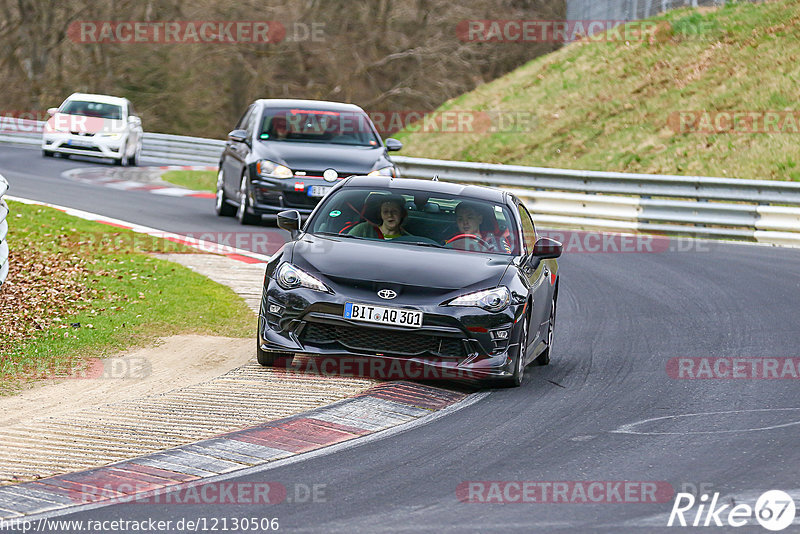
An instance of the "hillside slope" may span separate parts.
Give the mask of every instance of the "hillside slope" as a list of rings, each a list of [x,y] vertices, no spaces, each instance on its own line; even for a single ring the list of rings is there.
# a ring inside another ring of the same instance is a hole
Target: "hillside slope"
[[[529,112],[532,121],[519,131],[472,133],[450,133],[404,132],[398,135],[406,144],[404,155],[447,159],[566,168],[765,179],[800,180],[800,112],[796,112],[800,81],[800,0],[777,0],[759,4],[740,3],[717,9],[679,9],[654,19],[658,27],[645,38],[622,42],[577,42],[533,61],[507,75],[444,104],[440,110],[481,111],[519,116]],[[734,132],[725,132],[728,116],[719,112],[758,112],[750,117],[741,114]],[[704,122],[692,123],[690,111],[707,113]],[[690,131],[694,124],[700,126],[701,132]],[[721,120],[717,127],[707,120]],[[526,46],[520,43],[510,43],[506,46]]]

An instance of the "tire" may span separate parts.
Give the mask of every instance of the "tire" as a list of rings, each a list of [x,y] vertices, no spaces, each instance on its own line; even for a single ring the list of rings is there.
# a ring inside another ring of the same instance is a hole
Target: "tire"
[[[218,174],[216,189],[215,210],[218,216],[224,217],[233,216],[237,212],[236,208],[228,203],[228,200],[224,192],[223,179],[223,172],[221,167]]]
[[[54,153],[53,151],[45,150],[43,148],[42,153],[44,157],[49,157],[51,158],[54,157]]]
[[[543,366],[549,365],[551,358],[551,349],[553,344],[554,334],[554,330],[556,315],[557,298],[554,296],[551,302],[551,310],[548,324],[547,341],[546,340],[547,346],[543,352],[535,359],[536,365]]]
[[[241,180],[239,192],[239,206],[236,212],[236,217],[240,224],[245,225],[252,225],[260,222],[260,218],[248,212],[249,204],[249,198],[248,191],[247,176],[243,175]]]
[[[521,334],[519,340],[519,348],[516,356],[514,359],[514,370],[512,376],[508,378],[504,384],[505,387],[517,387],[521,386],[524,376],[525,366],[525,356],[527,344],[529,318],[526,316],[523,321]]]
[[[142,148],[142,144],[137,144],[137,147],[133,155],[129,157],[127,162],[129,166],[133,166],[134,167],[139,165],[140,157]]]

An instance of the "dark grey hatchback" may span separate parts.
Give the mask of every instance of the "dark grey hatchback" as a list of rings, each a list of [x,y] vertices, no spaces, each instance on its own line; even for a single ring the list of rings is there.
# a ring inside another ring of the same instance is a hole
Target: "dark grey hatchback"
[[[352,175],[377,175],[396,177],[398,173],[387,152],[402,149],[402,143],[390,138],[384,143],[367,114],[357,105],[321,101],[278,99],[260,99],[251,104],[229,136],[220,161],[216,192],[216,213],[221,216],[235,215],[241,224],[256,224],[264,216],[274,215],[283,210],[296,209],[302,214],[309,214],[321,199],[337,181]]]

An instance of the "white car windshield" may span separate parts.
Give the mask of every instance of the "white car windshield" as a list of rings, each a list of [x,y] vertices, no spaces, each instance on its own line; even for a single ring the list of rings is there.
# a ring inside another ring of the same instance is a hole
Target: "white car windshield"
[[[64,114],[85,116],[116,120],[122,120],[122,109],[120,105],[87,101],[75,100],[70,100],[64,104],[59,111]]]

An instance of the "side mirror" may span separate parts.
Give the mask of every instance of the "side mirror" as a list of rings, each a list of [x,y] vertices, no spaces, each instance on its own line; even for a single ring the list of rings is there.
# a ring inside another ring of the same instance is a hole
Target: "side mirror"
[[[296,239],[300,231],[301,217],[299,211],[295,210],[286,210],[277,214],[277,226],[282,229],[289,231],[291,235],[292,240]]]
[[[557,258],[562,255],[563,245],[559,242],[549,238],[541,237],[535,242],[532,253],[532,256],[542,259]]]
[[[58,108],[56,107],[52,107],[47,109],[47,114],[48,114],[52,116],[54,115],[58,112]]]
[[[403,147],[403,143],[396,139],[392,138],[387,138],[385,141],[386,150],[391,151],[400,151]]]
[[[242,129],[237,129],[229,132],[228,137],[229,141],[238,142],[246,143],[248,136],[247,131]]]
[[[142,123],[140,118],[137,116],[129,116],[128,119],[130,124],[134,126],[141,126]]]

